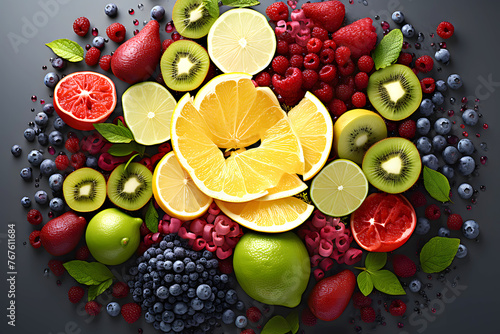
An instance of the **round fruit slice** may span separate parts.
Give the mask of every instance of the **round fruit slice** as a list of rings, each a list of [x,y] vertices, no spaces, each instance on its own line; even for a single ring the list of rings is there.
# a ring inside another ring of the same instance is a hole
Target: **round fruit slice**
[[[176,1],[172,11],[172,19],[177,31],[183,36],[190,38],[197,39],[207,35],[211,26],[219,16],[219,8],[217,0],[179,0]]]
[[[191,220],[199,217],[207,211],[212,201],[212,199],[199,190],[187,172],[183,169],[176,158],[174,152],[170,152],[160,160],[153,174],[153,192],[155,199],[161,208],[171,216],[184,220]]]
[[[233,72],[244,72],[252,75],[261,71],[267,67],[273,58],[276,48],[276,38],[273,30],[268,23],[266,17],[258,12],[250,9],[239,8],[230,10],[221,15],[213,24],[207,36],[208,50],[211,59],[219,69],[226,73]]]
[[[282,177],[279,182],[276,186],[267,190],[268,194],[266,196],[256,199],[259,201],[266,201],[279,199],[287,197],[293,196],[307,189],[309,187],[295,174],[291,174],[286,173]]]
[[[154,82],[144,82],[133,85],[123,93],[122,98],[123,114],[127,125],[131,131],[136,142],[143,145],[154,145],[162,143],[170,139],[170,131],[169,131],[172,113],[175,108],[176,102],[174,98],[166,88],[159,84]]]
[[[117,206],[130,211],[140,210],[152,197],[152,173],[147,167],[139,163],[131,163],[129,164],[122,164],[115,168],[109,177],[107,185],[107,193],[110,200]]]
[[[240,224],[250,229],[262,232],[273,233],[284,232],[292,229],[298,226],[308,219],[315,207],[308,204],[300,199],[293,197],[288,197],[280,199],[268,201],[252,201],[244,203],[234,203],[215,200],[219,208],[229,217]]]
[[[66,177],[63,184],[63,193],[65,201],[72,210],[79,212],[89,212],[97,210],[104,204],[106,197],[106,182],[104,176],[99,172],[92,168],[85,167],[76,170]]]
[[[62,120],[71,127],[80,130],[94,130],[93,124],[104,122],[114,110],[117,102],[117,98],[116,89],[113,81],[106,76],[95,72],[85,71],[87,72],[76,72],[67,75],[59,81],[54,91],[54,106],[57,113]]]
[[[303,151],[305,163],[305,170],[303,176],[303,180],[310,180],[324,166],[330,153],[333,139],[333,123],[330,115],[328,111],[318,98],[309,92],[307,92],[301,102],[288,113],[288,116],[294,131],[298,137]]]
[[[414,209],[407,199],[401,195],[382,193],[375,193],[368,196],[363,203],[351,216],[350,225],[354,238],[359,245],[367,251],[376,252],[390,252],[400,247],[409,239],[415,228],[416,224],[416,215]]]
[[[368,182],[363,172],[359,166],[351,161],[343,159],[337,159],[322,169],[320,173],[312,180],[310,195],[314,204],[320,211],[329,216],[338,217],[346,216],[354,211],[362,204],[368,193]]]

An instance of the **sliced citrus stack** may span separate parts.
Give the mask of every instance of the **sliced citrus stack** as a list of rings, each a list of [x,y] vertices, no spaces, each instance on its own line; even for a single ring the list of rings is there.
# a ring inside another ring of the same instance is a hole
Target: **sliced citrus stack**
[[[292,229],[298,226],[308,219],[315,207],[308,204],[300,199],[293,197],[288,197],[280,199],[268,201],[252,201],[244,203],[234,203],[215,200],[219,208],[229,217],[235,221],[248,228],[258,231],[272,233],[284,232]]]
[[[191,220],[201,216],[207,211],[213,200],[198,189],[189,175],[180,165],[176,158],[174,153],[170,152],[164,157],[160,161],[156,167],[154,172],[152,186],[155,199],[161,208],[171,216],[184,220]]]
[[[59,81],[54,91],[54,106],[57,113],[64,122],[73,128],[80,130],[94,130],[93,124],[105,121],[113,111],[117,102],[116,88],[112,80],[106,76],[95,72],[87,71],[82,72],[75,72],[67,75]]]
[[[129,88],[123,93],[122,98],[123,113],[125,121],[132,133],[136,142],[145,145],[154,145],[162,143],[170,139],[170,131],[169,131],[172,113],[175,108],[176,102],[174,98],[168,90],[160,84],[153,82],[143,82],[134,85]]]
[[[293,128],[299,139],[303,151],[305,163],[305,171],[303,175],[303,180],[309,180],[320,171],[326,162],[331,150],[333,138],[333,123],[328,111],[319,99],[309,92],[307,92],[301,102],[288,112],[288,116]]]
[[[267,195],[257,199],[259,201],[266,201],[279,199],[287,197],[293,196],[307,189],[309,187],[295,174],[291,174],[286,173],[282,177],[279,182],[276,186],[267,190],[268,194]]]

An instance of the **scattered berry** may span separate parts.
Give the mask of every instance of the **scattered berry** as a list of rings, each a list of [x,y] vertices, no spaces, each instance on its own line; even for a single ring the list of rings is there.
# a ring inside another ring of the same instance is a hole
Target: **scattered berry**
[[[165,39],[162,43],[162,53],[166,51],[169,46],[174,42],[172,39]]]
[[[451,74],[447,79],[447,83],[448,87],[454,90],[456,90],[460,88],[463,84],[461,77],[457,74]]]
[[[91,47],[87,52],[85,56],[85,63],[90,66],[93,66],[98,64],[101,52],[100,50],[94,47]]]
[[[437,234],[440,237],[446,237],[446,238],[450,236],[450,230],[448,228],[444,227],[440,227]]]
[[[408,257],[404,255],[400,254],[397,254],[393,256],[393,264],[394,272],[397,276],[405,278],[408,277],[415,275],[416,271],[416,266],[414,262]]]
[[[404,14],[400,11],[396,11],[392,13],[391,18],[394,22],[398,24],[402,24],[403,23],[405,19]]]
[[[53,260],[55,259],[48,261],[48,266],[55,276],[62,276],[66,270],[65,269],[63,265],[63,262],[59,260]]]
[[[271,75],[267,72],[261,72],[256,76],[255,80],[258,85],[258,86],[262,87],[266,86],[266,87],[270,85],[271,83]]]
[[[395,299],[397,300],[393,300],[389,307],[389,311],[392,316],[402,316],[406,312],[406,308],[407,308],[405,303],[399,299]]]
[[[479,225],[476,221],[472,220],[468,220],[466,221],[465,221],[462,227],[462,231],[465,237],[469,239],[475,239],[479,234]]]
[[[436,31],[439,37],[446,39],[450,38],[453,35],[454,31],[454,27],[451,23],[444,21],[443,20],[438,26]]]
[[[353,303],[355,308],[361,308],[366,307],[371,305],[372,301],[371,297],[365,296],[360,292],[356,292],[353,296]]]
[[[66,140],[65,145],[66,150],[67,150],[71,153],[75,153],[79,151],[80,149],[80,143],[79,139],[75,136],[76,137],[71,137]]]
[[[276,22],[282,20],[287,20],[289,15],[289,12],[288,7],[285,3],[281,2],[275,2],[266,8],[266,14],[269,18],[271,20]]]
[[[116,17],[118,10],[117,5],[113,3],[110,3],[105,6],[104,11],[106,15],[112,18]]]
[[[447,223],[447,227],[451,230],[459,230],[461,229],[463,224],[463,220],[461,216],[458,214],[452,214],[448,216]]]
[[[77,153],[73,154],[72,153],[70,163],[73,168],[76,169],[82,168],[85,164],[86,157],[85,157],[84,153],[80,152]]]
[[[468,251],[466,246],[462,244],[459,244],[459,246],[457,252],[455,256],[458,258],[463,258],[467,255]]]
[[[122,282],[118,282],[114,284],[112,288],[112,295],[116,298],[125,298],[129,293],[130,289],[129,287],[126,283]]]
[[[360,72],[356,74],[354,78],[355,85],[357,90],[364,90],[367,88],[369,80],[369,77],[367,73],[363,72]]]
[[[347,108],[345,104],[342,100],[337,99],[333,99],[331,103],[329,105],[329,109],[331,113],[335,116],[339,117],[340,116],[347,111]]]
[[[68,156],[64,154],[61,154],[57,156],[55,160],[56,168],[59,170],[63,170],[67,169],[70,163]]]
[[[321,40],[313,37],[314,38],[309,39],[306,45],[307,51],[310,53],[318,53],[321,51],[323,44]]]
[[[106,33],[110,40],[117,43],[121,43],[125,38],[126,32],[126,28],[120,23],[116,22],[107,27],[106,32]]]
[[[274,58],[271,64],[274,71],[279,74],[282,75],[284,75],[289,66],[289,62],[287,58],[281,55]]]
[[[29,237],[29,241],[32,247],[36,248],[34,249],[40,248],[42,244],[41,243],[40,234],[42,233],[39,231],[34,231],[30,233]]]
[[[319,72],[319,79],[324,82],[327,83],[331,83],[335,78],[337,74],[336,67],[333,65],[327,64],[329,65],[324,65]]]
[[[92,46],[98,48],[100,50],[102,50],[104,48],[105,44],[105,42],[104,38],[100,36],[96,36],[93,40],[92,42]]]
[[[119,315],[121,311],[121,309],[120,305],[116,302],[111,302],[106,306],[106,310],[109,315],[113,317],[115,317]]]
[[[301,322],[306,326],[315,326],[317,322],[317,318],[314,315],[309,308],[310,307],[305,307],[301,314]]]
[[[420,191],[416,191],[411,195],[410,200],[414,208],[422,207],[427,205],[427,200],[425,194]]]
[[[150,14],[151,18],[158,21],[164,20],[163,19],[165,15],[165,10],[163,6],[157,5],[151,9]]]
[[[246,312],[246,316],[250,322],[256,323],[261,319],[262,315],[261,311],[256,307],[250,307]]]
[[[427,234],[430,230],[430,223],[428,219],[423,217],[421,217],[417,219],[417,224],[415,229],[415,233],[420,234],[418,235],[423,235]]]
[[[405,24],[401,29],[403,36],[407,38],[411,38],[414,36],[415,32],[415,31],[414,27],[410,24]]]
[[[409,284],[409,287],[410,291],[415,292],[415,293],[421,290],[422,285],[421,281],[417,279],[413,279]]]
[[[87,260],[90,255],[90,252],[87,246],[82,246],[76,250],[75,259],[78,260],[84,261]]]
[[[40,211],[35,209],[31,209],[28,213],[27,215],[27,219],[30,224],[34,225],[38,225],[43,222],[43,217]]]
[[[126,322],[130,324],[135,322],[140,318],[141,314],[141,306],[135,303],[126,303],[128,304],[123,305],[121,309],[121,313]]]
[[[416,122],[410,119],[408,119],[404,121],[399,125],[398,130],[399,136],[404,137],[402,138],[410,139],[414,138],[414,137],[416,133]]]
[[[430,204],[432,205],[427,206],[425,211],[425,215],[427,219],[432,220],[436,220],[440,218],[441,214],[439,207],[435,204]]]
[[[93,299],[92,301],[88,301],[85,305],[85,309],[86,313],[92,316],[95,316],[99,314],[101,309],[101,305],[95,301]]]
[[[431,71],[433,68],[434,62],[432,58],[429,56],[425,55],[420,57],[415,61],[415,66],[419,71],[423,73],[427,73]]]
[[[446,65],[450,60],[450,54],[449,50],[445,49],[441,49],[437,51],[436,50],[434,57],[436,60],[437,61],[442,63]]]
[[[366,95],[362,92],[357,92],[353,94],[352,99],[352,104],[357,108],[363,108],[366,104]]]
[[[362,72],[368,73],[372,70],[374,66],[374,62],[372,58],[366,54],[358,59],[357,65],[359,70]]]
[[[69,289],[68,293],[68,297],[70,302],[74,304],[78,303],[83,297],[85,293],[83,288],[82,288],[78,286],[73,286]]]
[[[366,307],[361,308],[360,313],[361,311],[361,320],[366,323],[371,323],[375,321],[376,319],[376,313],[374,309],[370,306]]]
[[[109,71],[111,67],[111,62],[112,56],[110,55],[104,55],[99,61],[99,65],[101,69],[105,71]]]
[[[435,82],[433,78],[428,77],[421,80],[420,83],[422,88],[422,92],[428,94],[430,94],[434,92],[435,88]]]
[[[412,54],[404,52],[401,52],[398,58],[398,63],[409,67],[413,60],[413,58]]]
[[[75,20],[73,24],[73,29],[76,34],[82,37],[84,37],[88,32],[90,27],[90,23],[88,19],[85,17],[80,17]]]
[[[472,196],[474,192],[474,190],[472,186],[470,184],[466,183],[463,183],[459,185],[458,190],[458,195],[463,199],[470,199]]]

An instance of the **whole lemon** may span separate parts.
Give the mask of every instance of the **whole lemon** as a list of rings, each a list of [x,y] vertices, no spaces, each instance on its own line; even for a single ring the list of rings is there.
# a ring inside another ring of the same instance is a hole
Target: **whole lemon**
[[[101,211],[92,218],[88,224],[86,232],[86,242],[90,252],[96,260],[106,265],[117,265],[122,263],[129,259],[138,248],[140,241],[140,227],[142,223],[142,219],[132,217],[115,208],[109,208]]]
[[[308,283],[310,275],[310,260],[305,246],[296,234],[292,232],[277,234],[267,234],[247,232],[240,240],[235,248],[233,262],[234,271],[239,284],[250,297],[260,302],[272,305],[279,305],[289,307],[296,307],[299,303]]]

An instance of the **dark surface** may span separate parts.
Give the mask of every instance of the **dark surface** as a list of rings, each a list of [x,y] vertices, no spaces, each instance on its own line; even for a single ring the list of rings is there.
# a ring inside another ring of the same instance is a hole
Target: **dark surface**
[[[84,45],[92,40],[90,34],[83,40],[72,32],[72,22],[76,17],[87,16],[104,37],[106,26],[115,21],[104,15],[103,7],[109,1],[32,0],[28,1],[3,1],[0,13],[1,41],[1,149],[4,157],[1,168],[2,212],[4,216],[0,229],[0,333],[136,333],[141,326],[145,333],[154,333],[153,327],[141,321],[129,326],[121,317],[111,318],[104,311],[95,319],[85,314],[83,302],[74,306],[67,300],[67,290],[75,283],[67,274],[61,278],[62,286],[56,284],[57,278],[51,274],[44,278],[44,270],[51,257],[42,250],[35,250],[27,243],[29,234],[34,228],[25,221],[26,210],[19,205],[21,197],[27,195],[32,198],[36,190],[33,183],[24,183],[19,176],[20,169],[27,165],[26,154],[38,145],[24,141],[22,133],[34,116],[30,109],[41,111],[41,105],[30,101],[31,94],[50,102],[50,90],[44,86],[42,65],[50,66],[48,59],[54,55],[43,44],[58,38],[70,38]],[[435,302],[437,313],[426,312],[427,316],[411,316],[402,322],[405,326],[399,329],[394,318],[383,310],[387,325],[372,331],[382,333],[498,333],[498,280],[500,273],[498,264],[500,225],[498,221],[498,190],[500,186],[496,168],[499,154],[497,129],[500,125],[499,106],[500,71],[498,64],[499,45],[496,41],[500,25],[497,15],[500,5],[493,1],[446,0],[406,1],[369,1],[367,7],[357,0],[351,5],[345,0],[348,21],[363,17],[380,15],[382,19],[374,23],[380,32],[380,21],[386,19],[395,27],[389,16],[396,9],[402,10],[417,30],[426,33],[422,52],[430,49],[430,41],[440,41],[436,36],[433,40],[428,36],[442,20],[448,20],[455,24],[455,36],[446,43],[452,54],[452,63],[440,73],[431,73],[434,78],[446,78],[449,73],[460,73],[465,83],[464,88],[452,94],[459,101],[463,95],[480,97],[480,111],[485,115],[476,129],[465,128],[478,149],[474,156],[478,162],[481,154],[489,157],[487,166],[480,165],[479,176],[470,179],[473,186],[487,185],[487,191],[479,193],[477,204],[468,212],[465,207],[469,203],[458,198],[454,190],[454,203],[449,206],[454,212],[461,213],[465,219],[475,218],[481,226],[480,242],[465,240],[460,233],[454,232],[452,236],[460,237],[469,249],[467,258],[453,261],[457,268],[445,277],[448,282],[459,276],[456,295],[438,281],[436,275],[429,281],[422,272],[417,275],[425,283],[433,283],[428,296],[435,301],[435,293],[442,292],[447,298],[442,309]],[[16,224],[16,327],[7,326],[8,289],[7,280],[7,224]],[[142,27],[142,21],[149,19],[149,10],[156,4],[163,4],[170,14],[174,1],[156,1],[144,0],[144,10],[137,9],[139,1],[117,0],[119,15],[116,20],[125,24],[129,38],[134,29]],[[342,318],[330,323],[320,322],[313,328],[306,328],[306,333],[355,333],[354,326],[348,323],[350,318],[359,315],[350,304]],[[418,239],[415,235],[400,251],[414,256]],[[21,158],[13,158],[9,152],[12,144],[20,144],[24,150]],[[411,315],[416,294],[410,294],[403,299],[410,300],[407,313]],[[461,137],[460,120],[455,115],[454,133]],[[109,293],[97,298],[104,306],[110,301]],[[445,108],[460,114],[458,102],[453,106],[448,103]],[[65,73],[85,68],[82,64],[70,66]],[[488,153],[478,148],[481,141],[488,143]],[[127,87],[114,78],[120,94]],[[109,54],[116,46],[111,42],[106,46],[105,54]],[[20,44],[14,48],[8,37],[17,38]],[[276,308],[274,313],[288,314],[288,310]],[[41,189],[48,189],[47,180],[42,180]],[[136,13],[132,17],[126,12],[133,7]],[[121,277],[122,267],[116,269],[115,276]],[[481,128],[483,121],[489,124],[488,131]],[[26,27],[35,22],[39,25],[30,30]],[[363,333],[372,332],[369,327],[363,326]],[[140,26],[135,27],[132,22],[137,17]],[[264,10],[268,0],[256,9]],[[162,39],[166,38],[163,21],[162,26]],[[481,138],[474,137],[476,132],[481,132]],[[446,223],[442,217],[438,225]],[[233,328],[229,333],[240,333]],[[45,210],[44,220],[48,221]]]

